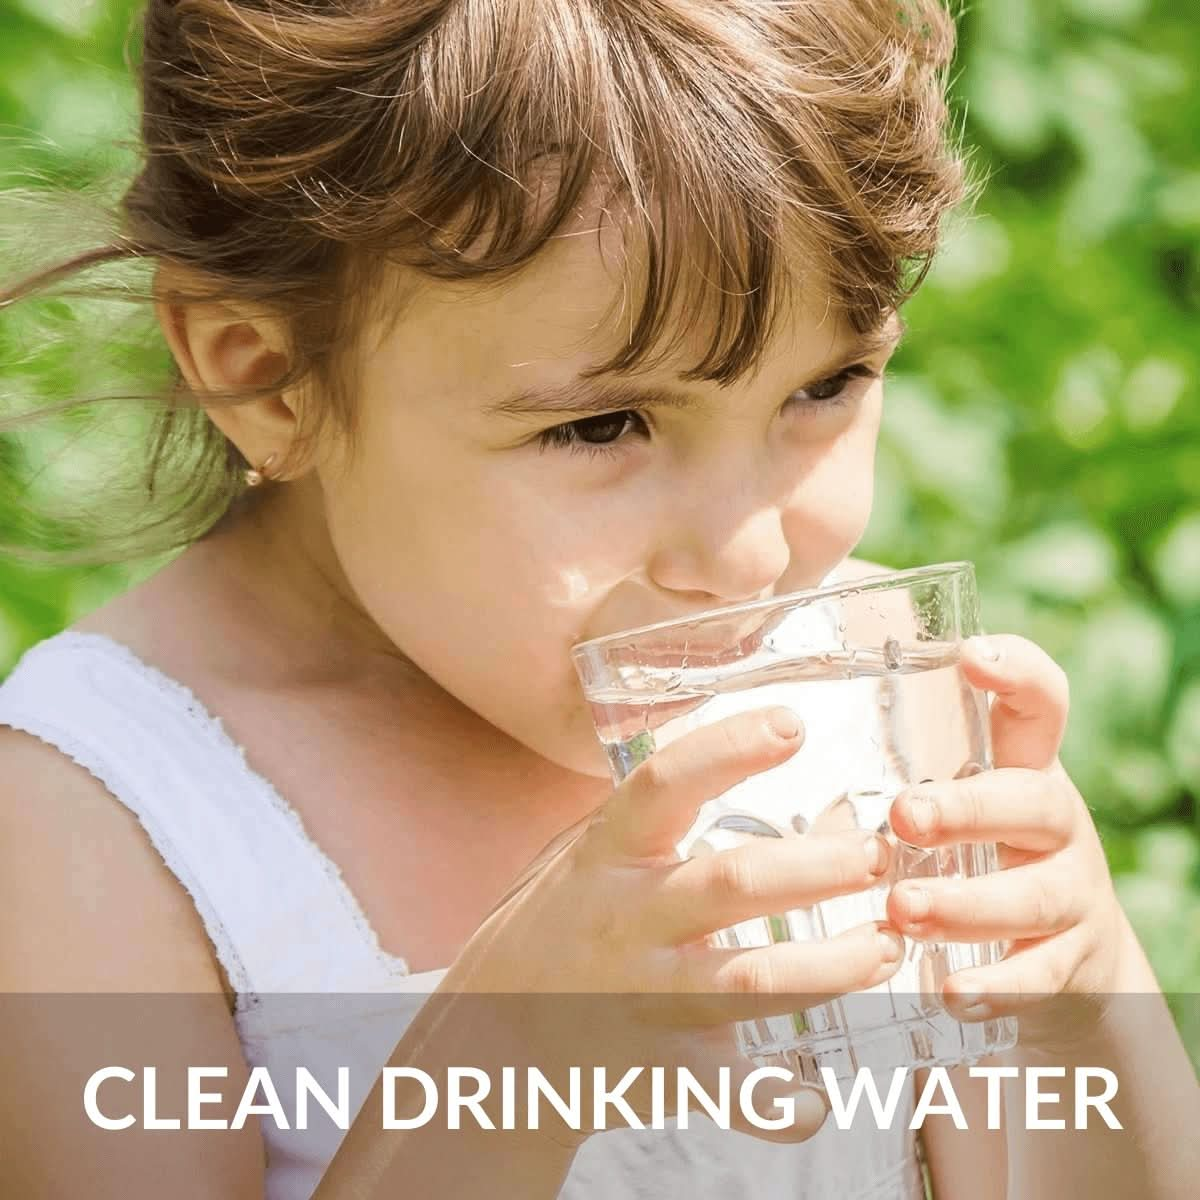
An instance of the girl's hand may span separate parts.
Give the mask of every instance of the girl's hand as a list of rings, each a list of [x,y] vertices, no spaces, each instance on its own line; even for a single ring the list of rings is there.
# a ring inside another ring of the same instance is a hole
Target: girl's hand
[[[1022,1046],[1056,1052],[1087,1033],[1101,1013],[1103,997],[1118,991],[1123,955],[1133,936],[1116,897],[1100,841],[1086,805],[1057,759],[1068,713],[1068,683],[1062,670],[1032,642],[1013,636],[974,638],[964,644],[962,667],[969,682],[996,695],[990,716],[995,770],[957,780],[919,785],[896,797],[890,816],[897,836],[919,847],[990,841],[999,843],[1000,872],[975,879],[900,881],[889,896],[888,915],[909,937],[954,942],[1012,942],[1002,962],[956,973],[947,980],[942,994],[954,1016],[970,1022],[1002,1015],[1019,1015]]]
[[[727,718],[679,738],[640,764],[582,827],[550,848],[484,922],[447,973],[438,992],[489,994],[471,997],[481,1012],[519,993],[524,998],[521,1019],[496,1022],[509,1030],[519,1023],[529,1061],[552,1078],[556,1070],[605,1065],[611,1087],[631,1065],[667,1067],[667,1113],[675,1113],[675,1066],[687,1066],[715,1097],[718,1066],[729,1069],[734,1113],[740,1082],[755,1068],[737,1049],[732,1022],[790,1012],[885,981],[898,969],[904,940],[881,922],[866,924],[827,941],[743,949],[715,948],[705,936],[753,917],[770,915],[878,885],[889,867],[889,846],[879,835],[857,832],[761,841],[682,862],[675,851],[703,802],[791,757],[803,740],[795,717],[785,709],[764,709]],[[816,1133],[828,1111],[820,1091],[764,1079],[753,1093],[753,1110],[769,1119],[779,1115],[771,1098],[795,1094],[795,1121],[790,1129],[769,1131],[738,1122],[735,1127],[767,1140],[799,1141]],[[643,1078],[623,1095],[643,1119],[652,1111],[649,1080]],[[559,1127],[556,1140],[577,1142],[588,1135]]]

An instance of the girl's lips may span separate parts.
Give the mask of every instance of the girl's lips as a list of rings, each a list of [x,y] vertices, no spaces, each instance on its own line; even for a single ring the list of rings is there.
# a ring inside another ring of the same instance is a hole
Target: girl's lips
[[[764,636],[760,629],[754,629],[739,638],[732,635],[719,641],[699,642],[689,637],[680,637],[672,644],[641,646],[634,652],[632,644],[614,647],[617,657],[627,657],[645,665],[664,666],[683,666],[685,659],[688,666],[723,665],[748,656],[760,648]]]

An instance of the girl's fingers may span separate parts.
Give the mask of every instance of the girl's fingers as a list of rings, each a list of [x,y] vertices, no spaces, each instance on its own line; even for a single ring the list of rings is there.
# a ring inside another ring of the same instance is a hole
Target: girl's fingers
[[[1063,669],[1034,643],[1013,635],[990,635],[985,638],[971,638],[962,645],[962,667],[970,684],[996,694],[991,710],[991,728],[994,764],[999,767],[1049,768],[1058,755],[1066,725],[1069,702],[1069,684]]]
[[[1083,917],[1088,898],[1062,879],[1062,873],[1040,862],[970,879],[946,879],[908,880],[898,883],[888,897],[888,916],[903,933],[918,939],[958,942],[1019,941],[1048,936],[1076,925]]]
[[[894,832],[906,842],[919,846],[931,846],[967,842],[1001,842],[1017,849],[1042,853],[1063,849],[1074,837],[1078,813],[1074,793],[1057,774],[1025,768],[1009,768],[983,772],[962,779],[924,783],[899,795],[892,805],[890,818]]]
[[[679,1023],[681,1007],[683,1022],[692,1026],[724,1023],[791,1013],[828,1002],[837,996],[874,986],[892,976],[901,964],[905,950],[904,938],[881,922],[872,922],[827,940],[782,943],[745,949],[717,949],[700,944],[673,950],[665,984],[672,1015],[665,1018]]]
[[[680,945],[742,921],[810,906],[823,899],[853,893],[878,885],[888,869],[891,851],[886,839],[875,833],[857,832],[825,835],[811,834],[797,838],[756,840],[745,845],[690,859],[671,868],[657,893],[654,935],[664,944]]]
[[[1068,984],[1081,956],[1080,939],[1071,933],[1066,933],[1014,949],[1000,962],[986,967],[957,972],[949,977],[943,987],[943,998],[952,1015],[961,1020],[978,1021],[1002,1016],[1019,1015],[1037,1005],[1060,995]]]
[[[750,776],[766,771],[788,759],[803,742],[803,729],[798,719],[787,708],[775,707],[738,714],[690,732],[647,758],[620,784],[592,822],[597,840],[608,852],[636,860],[674,857],[676,845],[694,822],[699,805],[718,796]]]

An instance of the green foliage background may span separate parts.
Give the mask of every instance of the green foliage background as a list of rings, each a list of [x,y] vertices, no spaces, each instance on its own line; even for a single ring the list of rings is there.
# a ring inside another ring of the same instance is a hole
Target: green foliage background
[[[1200,9],[1178,0],[981,0],[960,19],[962,47],[953,90],[977,172],[988,181],[974,212],[955,223],[934,275],[906,312],[911,329],[889,384],[875,514],[863,553],[896,566],[961,557],[978,563],[987,626],[1035,638],[1067,668],[1073,685],[1072,721],[1064,759],[1094,810],[1122,896],[1168,992],[1200,994],[1200,428],[1200,138]],[[129,153],[112,142],[134,134],[137,104],[122,54],[134,0],[0,0],[0,177],[78,185]],[[30,645],[130,583],[126,569],[47,571],[0,560],[0,674]],[[22,360],[21,378],[41,395],[65,395],[79,382],[53,353]],[[16,361],[15,310],[0,320],[0,364]],[[1179,1008],[1189,1045],[1200,1048],[1194,1005]]]

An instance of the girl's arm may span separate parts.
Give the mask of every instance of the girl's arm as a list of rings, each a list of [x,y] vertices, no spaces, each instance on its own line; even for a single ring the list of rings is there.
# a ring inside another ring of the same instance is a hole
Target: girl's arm
[[[474,1120],[464,1120],[461,1130],[450,1130],[437,1118],[415,1130],[383,1130],[380,1123],[382,1072],[311,1200],[373,1200],[377,1197],[451,1197],[455,1200],[491,1200],[498,1195],[520,1196],[525,1200],[552,1200],[558,1195],[581,1142],[566,1132],[560,1142],[547,1130],[503,1129],[492,1098],[482,1104],[497,1128],[483,1131]],[[509,1037],[523,1022],[503,1019],[517,1015],[511,1004],[489,998],[434,994],[417,1013],[386,1065],[422,1070],[441,1085],[448,1067],[468,1063],[486,1070],[490,1079],[499,1080],[502,1065],[526,1062],[530,1054]],[[402,1079],[391,1082],[397,1116],[420,1113],[425,1099],[423,1089]]]
[[[1149,1200],[1172,1200],[1190,1194],[1200,1173],[1200,1141],[1195,1134],[1200,1115],[1200,1089],[1165,1001],[1133,932],[1129,929],[1122,992],[1109,999],[1110,1020],[1069,1052],[1050,1055],[1018,1048],[987,1062],[1000,1066],[1066,1068],[1066,1079],[1049,1078],[1041,1090],[1062,1094],[1067,1102],[1047,1107],[1041,1117],[1066,1119],[1066,1131],[1026,1129],[1024,1081],[1006,1082],[1001,1134],[987,1132],[984,1081],[967,1079],[962,1068],[949,1073],[970,1128],[958,1131],[947,1116],[926,1123],[924,1134],[936,1200],[1061,1200],[1074,1196],[1113,1200],[1134,1196]],[[1111,1108],[1124,1128],[1114,1131],[1093,1115],[1085,1130],[1074,1130],[1070,1080],[1075,1067],[1104,1067],[1116,1073],[1120,1088]]]
[[[936,1115],[925,1120],[920,1135],[928,1165],[934,1200],[1008,1200],[1008,1163],[1004,1112],[1000,1114],[1000,1130],[987,1129],[987,1096],[985,1079],[970,1077],[965,1066],[949,1069],[948,1075],[968,1126],[967,1130],[959,1130],[948,1115]],[[918,1097],[924,1088],[928,1072],[921,1071],[914,1076]],[[986,1065],[1006,1065],[997,1057],[985,1060]]]
[[[1063,1196],[1084,1196],[1098,1200],[1121,1200],[1136,1195],[1141,1200],[1175,1200],[1195,1193],[1200,1170],[1200,1086],[1172,1016],[1138,940],[1126,920],[1121,972],[1113,994],[1104,998],[1106,1017],[1067,1053],[1048,1054],[1016,1048],[1010,1060],[1019,1067],[1066,1067],[1066,1080],[1050,1079],[1042,1090],[1062,1093],[1069,1101],[1074,1067],[1103,1067],[1115,1073],[1120,1088],[1110,1107],[1123,1128],[1113,1131],[1093,1113],[1084,1130],[1075,1130],[1070,1103],[1048,1108],[1046,1116],[1065,1117],[1068,1128],[1064,1132],[1026,1131],[1023,1089],[1009,1089],[1008,1105],[1010,1197],[1022,1200],[1063,1200]]]
[[[265,1151],[257,1116],[250,1115],[241,1130],[142,1130],[144,1066],[156,1067],[157,1116],[171,1119],[187,1113],[186,1084],[188,1066],[224,1066],[227,1078],[206,1078],[203,1090],[226,1098],[203,1105],[202,1118],[232,1122],[249,1074],[213,951],[194,905],[135,819],[94,777],[52,748],[23,733],[0,727],[0,1110],[4,1194],[122,1200],[262,1200],[265,1184]],[[434,1124],[412,1133],[380,1133],[360,1120],[315,1193],[322,1200],[365,1200],[369,1197],[493,1197],[497,1192],[544,1200],[556,1197],[573,1154],[548,1139],[511,1134],[438,1133]],[[135,1115],[140,1127],[111,1131],[97,1127],[84,1113],[83,1096],[89,1076],[101,1067],[120,1065],[138,1073],[140,1080],[110,1079],[97,1090],[98,1109],[109,1119]],[[414,1065],[432,1064],[437,1040],[420,1041],[426,1026],[414,1021],[414,1032],[400,1046]]]
[[[146,1200],[168,1195],[183,1200],[261,1200],[264,1192],[264,1149],[257,1118],[251,1116],[240,1131],[104,1130],[83,1112],[84,1089],[92,1073],[106,1066],[157,1070],[159,1116],[184,1113],[187,1066],[223,1066],[238,1097],[249,1074],[211,947],[192,901],[155,850],[135,817],[84,769],[32,736],[0,727],[0,1074],[0,1135],[4,1195]],[[113,1079],[97,1089],[98,1108],[113,1120],[143,1112],[142,1083]],[[204,1118],[232,1120],[235,1103],[205,1107]]]

